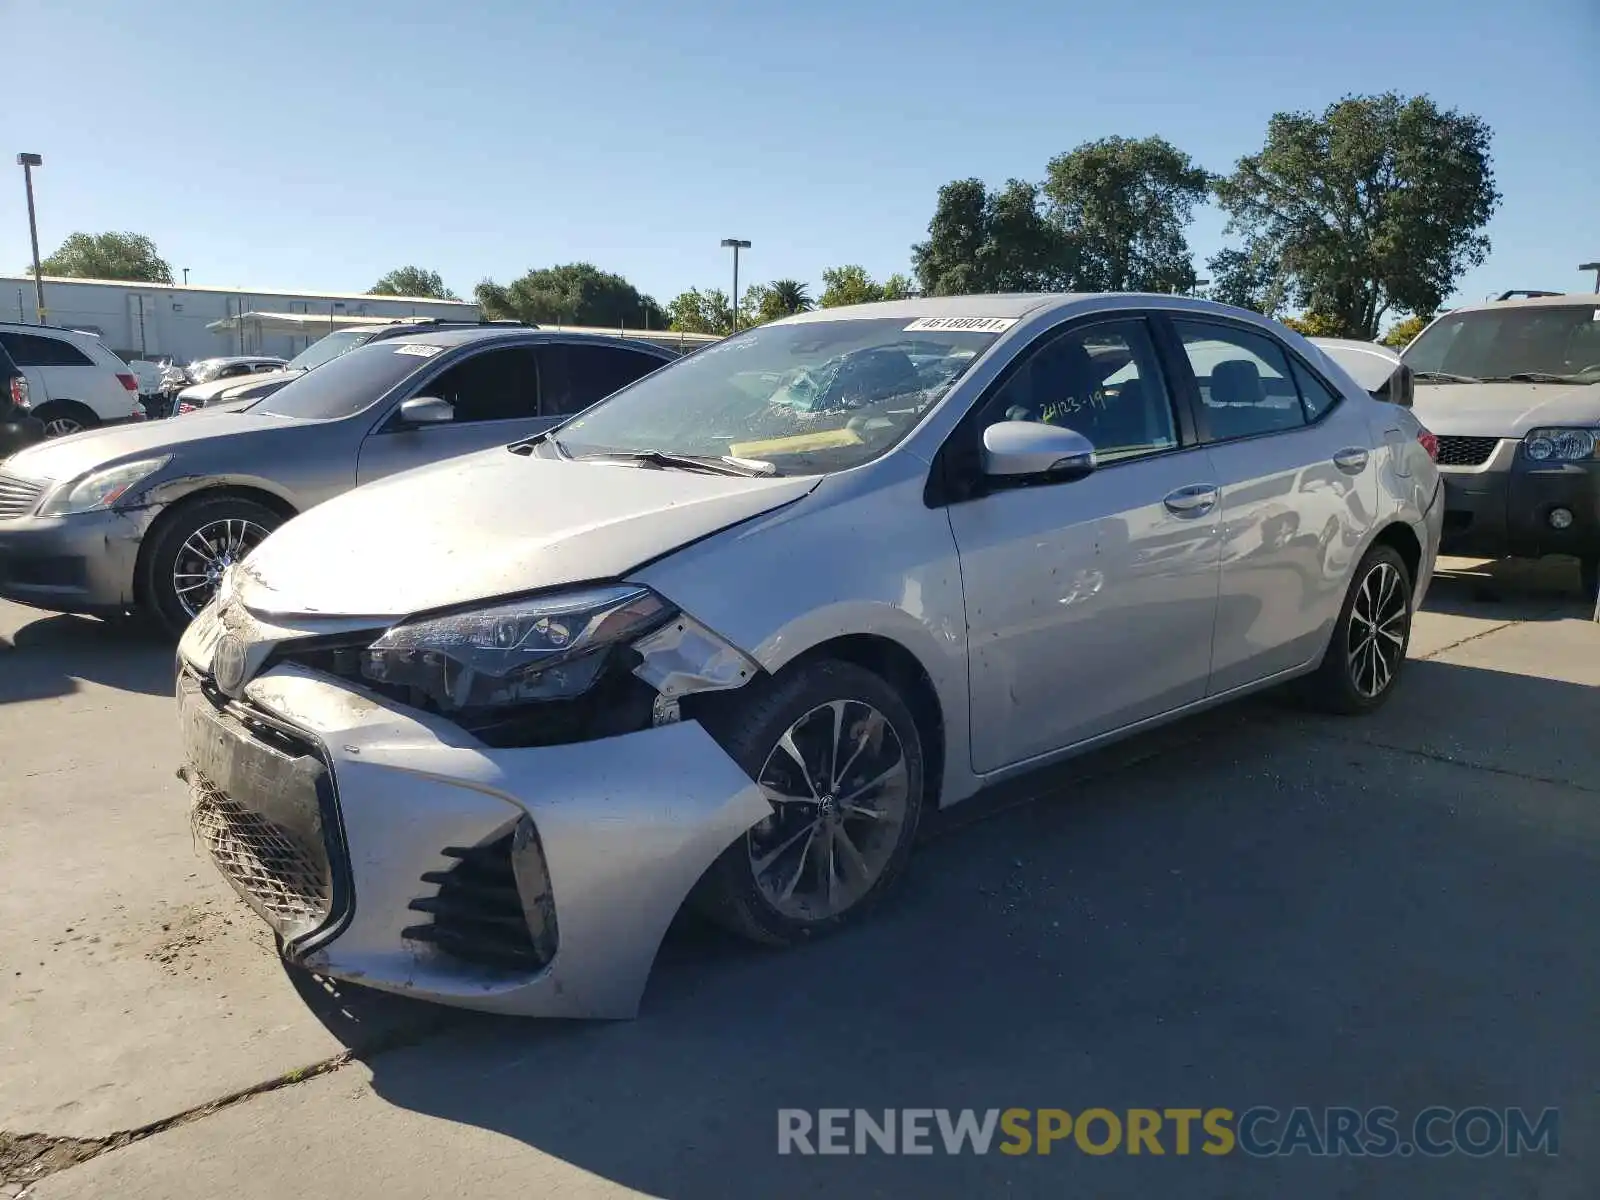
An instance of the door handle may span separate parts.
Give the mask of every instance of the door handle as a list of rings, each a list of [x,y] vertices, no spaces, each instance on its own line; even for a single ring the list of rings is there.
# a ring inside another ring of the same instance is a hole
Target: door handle
[[[1210,485],[1191,485],[1175,490],[1164,497],[1163,504],[1169,512],[1178,517],[1189,519],[1205,515],[1216,505],[1219,493],[1217,487]]]
[[[1333,457],[1332,461],[1339,470],[1348,474],[1358,474],[1365,469],[1369,459],[1369,452],[1365,449],[1357,447],[1351,447],[1339,451]]]

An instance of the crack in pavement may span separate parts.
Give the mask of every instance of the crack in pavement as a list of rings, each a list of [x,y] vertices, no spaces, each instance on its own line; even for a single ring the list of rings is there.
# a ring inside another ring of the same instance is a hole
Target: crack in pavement
[[[43,1179],[113,1151],[224,1111],[254,1098],[336,1072],[353,1061],[417,1045],[443,1033],[454,1024],[457,1014],[443,1009],[434,1018],[415,1027],[378,1038],[360,1049],[347,1049],[335,1055],[146,1124],[99,1137],[78,1138],[36,1133],[13,1133],[0,1129],[0,1200],[24,1200],[30,1189]]]

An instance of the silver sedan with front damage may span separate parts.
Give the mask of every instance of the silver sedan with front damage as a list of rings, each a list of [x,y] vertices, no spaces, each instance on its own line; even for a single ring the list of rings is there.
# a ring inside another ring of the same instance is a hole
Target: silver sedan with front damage
[[[1439,542],[1439,486],[1428,434],[1405,408],[1374,398],[1320,349],[1280,325],[1237,309],[1176,297],[1052,295],[906,301],[805,314],[742,333],[643,379],[548,434],[358,489],[291,522],[234,569],[180,644],[179,698],[194,827],[221,872],[279,935],[284,955],[328,975],[450,1004],[532,1015],[626,1017],[635,1013],[663,932],[686,901],[754,941],[786,945],[834,930],[873,906],[905,869],[923,813],[967,799],[986,784],[1260,688],[1292,681],[1327,710],[1367,713],[1393,693]]]

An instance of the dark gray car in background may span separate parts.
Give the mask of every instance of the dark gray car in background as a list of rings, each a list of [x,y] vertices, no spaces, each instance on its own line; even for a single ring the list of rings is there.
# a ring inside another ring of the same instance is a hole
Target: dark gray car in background
[[[110,616],[133,611],[152,617],[169,631],[180,631],[213,594],[224,570],[297,513],[357,486],[407,469],[529,437],[677,358],[672,350],[642,341],[514,327],[481,327],[425,333],[367,344],[306,373],[262,401],[199,412],[178,420],[91,431],[22,450],[0,465],[0,597],[47,610]]]

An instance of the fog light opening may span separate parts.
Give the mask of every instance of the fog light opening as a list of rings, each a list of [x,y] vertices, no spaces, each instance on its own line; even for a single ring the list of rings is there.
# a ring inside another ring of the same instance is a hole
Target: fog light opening
[[[1564,507],[1556,507],[1547,514],[1547,521],[1551,528],[1558,530],[1566,530],[1572,526],[1574,518],[1572,511]]]

